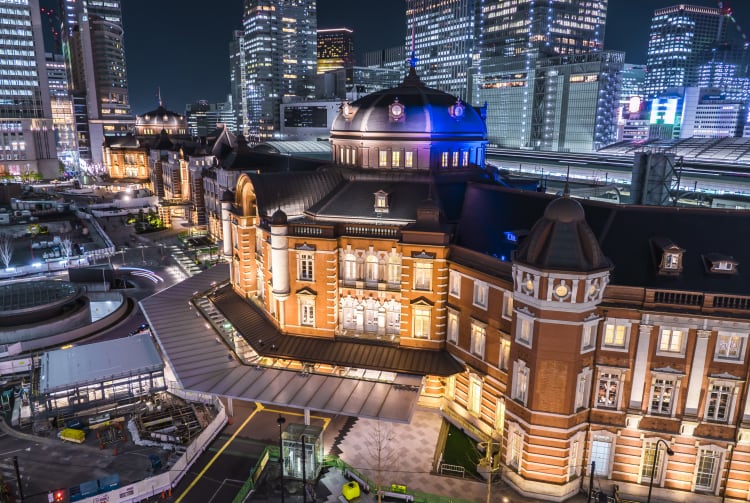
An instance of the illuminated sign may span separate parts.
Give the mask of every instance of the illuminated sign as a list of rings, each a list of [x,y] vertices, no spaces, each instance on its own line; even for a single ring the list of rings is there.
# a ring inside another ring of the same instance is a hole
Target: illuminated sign
[[[654,99],[651,103],[650,124],[657,124],[674,125],[676,119],[679,100],[678,98],[667,98],[665,99]]]
[[[632,96],[629,101],[628,107],[628,111],[631,113],[635,113],[640,111],[641,105],[641,98],[638,96]]]

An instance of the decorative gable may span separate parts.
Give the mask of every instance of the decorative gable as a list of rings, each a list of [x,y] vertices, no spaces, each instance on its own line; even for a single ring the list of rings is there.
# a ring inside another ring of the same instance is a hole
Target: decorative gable
[[[702,256],[703,261],[707,271],[708,272],[716,274],[732,275],[737,273],[739,263],[733,257],[717,253],[710,253]]]
[[[678,275],[682,273],[683,269],[684,250],[678,246],[669,239],[664,237],[656,237],[651,240],[655,253],[655,258],[658,262],[658,273],[664,275]]]

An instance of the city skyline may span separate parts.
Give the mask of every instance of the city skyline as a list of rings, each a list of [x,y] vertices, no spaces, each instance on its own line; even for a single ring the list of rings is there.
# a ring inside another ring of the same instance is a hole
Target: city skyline
[[[162,0],[160,11],[168,14],[145,16],[139,14],[153,8],[144,0],[132,0],[123,3],[123,14],[132,110],[138,114],[154,108],[159,86],[166,106],[174,111],[182,111],[188,103],[203,99],[213,102],[223,102],[230,93],[229,78],[229,46],[233,30],[241,28],[242,1],[213,4],[211,16],[200,16],[203,25],[191,26],[201,8],[201,3],[193,1]],[[384,23],[399,27],[405,26],[405,0],[385,0],[366,4],[355,10],[348,8],[345,0],[322,0],[318,2],[318,27],[325,28],[345,26],[354,29],[355,50],[359,61],[363,52],[398,45],[404,35],[400,29],[383,29]],[[605,42],[605,49],[625,51],[628,63],[645,63],[651,17],[655,9],[680,3],[675,0],[653,0],[644,5],[623,0],[609,0]],[[736,2],[732,7],[739,25],[745,30],[750,23],[750,5]],[[696,0],[688,3],[696,5],[715,6],[717,2],[709,0]],[[55,7],[55,0],[42,0],[42,6]]]

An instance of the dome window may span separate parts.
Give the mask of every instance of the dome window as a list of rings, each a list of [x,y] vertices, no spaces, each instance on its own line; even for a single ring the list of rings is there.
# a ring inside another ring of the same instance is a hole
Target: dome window
[[[400,103],[398,97],[396,97],[393,103],[390,104],[388,109],[389,113],[389,117],[392,122],[403,122],[405,117],[405,110],[404,105]]]
[[[559,300],[563,300],[569,297],[571,291],[569,286],[564,279],[558,284],[557,284],[554,290],[555,295]]]
[[[465,110],[465,106],[459,98],[456,102],[456,104],[449,107],[449,112],[450,116],[456,120],[460,120],[464,116]]]

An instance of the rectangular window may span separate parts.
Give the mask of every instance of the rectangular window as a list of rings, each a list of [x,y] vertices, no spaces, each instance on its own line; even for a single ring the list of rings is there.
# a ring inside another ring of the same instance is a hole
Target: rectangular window
[[[471,327],[471,353],[481,358],[484,358],[485,345],[486,341],[486,327],[475,322],[472,322]]]
[[[720,462],[721,455],[720,452],[708,449],[701,449],[699,452],[695,483],[696,490],[713,492],[717,478],[716,476]]]
[[[406,152],[405,153],[405,160],[404,167],[407,168],[412,168],[413,166],[413,152],[409,151],[408,151]]]
[[[521,432],[517,430],[511,431],[509,442],[508,465],[516,469],[519,469],[521,455],[522,441]]]
[[[448,310],[447,342],[454,344],[458,344],[459,328],[459,324],[458,313],[452,310]]]
[[[502,317],[508,320],[512,319],[513,308],[514,300],[511,292],[503,292],[503,308]]]
[[[388,267],[387,271],[388,277],[388,285],[391,287],[395,287],[400,286],[401,280],[401,262],[399,256],[391,256],[388,261]]]
[[[654,478],[654,482],[658,482],[660,477],[662,464],[664,457],[665,448],[658,449],[657,442],[655,441],[645,441],[643,449],[641,475],[642,479],[649,479]]]
[[[716,359],[740,362],[744,360],[744,353],[746,344],[747,336],[746,334],[742,334],[727,332],[718,332],[717,343],[715,354]]]
[[[449,294],[457,298],[460,298],[461,276],[457,271],[449,271]]]
[[[675,389],[675,382],[674,378],[657,377],[653,379],[651,389],[651,394],[650,411],[652,414],[671,415]]]
[[[529,380],[529,369],[524,362],[519,360],[514,363],[515,370],[514,372],[513,393],[512,398],[526,405],[527,401]]]
[[[474,281],[473,300],[473,305],[481,308],[486,309],[488,300],[489,286],[485,283],[481,281]]]
[[[385,150],[380,150],[379,153],[379,167],[388,167],[388,157],[389,152]]]
[[[598,436],[592,442],[590,459],[594,464],[594,475],[609,476],[610,470],[610,462],[612,450],[612,443],[610,438]]]
[[[399,167],[400,165],[400,151],[394,151],[392,152],[391,165],[393,167]]]
[[[659,350],[660,352],[675,353],[682,353],[683,342],[686,332],[681,329],[662,329],[660,335]]]
[[[709,389],[704,419],[709,421],[724,422],[728,421],[733,397],[734,385],[727,383],[712,383]]]
[[[532,319],[519,315],[516,321],[516,332],[515,337],[516,341],[526,346],[531,346],[532,328]]]
[[[577,382],[575,404],[575,412],[582,408],[588,407],[589,403],[589,395],[591,375],[591,369],[586,368],[578,375]]]
[[[456,151],[452,153],[452,164],[450,164],[454,167],[458,167],[459,163],[458,164],[459,158],[459,153],[460,152]]]
[[[469,162],[469,152],[467,151],[463,151],[462,154],[462,166],[468,166]]]
[[[469,410],[472,414],[479,415],[481,407],[482,381],[476,377],[472,376],[470,380],[469,397]]]
[[[613,348],[627,348],[628,336],[627,332],[629,329],[629,325],[622,323],[609,321],[605,325],[604,332],[603,345]]]
[[[597,392],[596,406],[599,408],[604,408],[617,409],[619,405],[620,377],[620,373],[605,372],[601,372],[599,376]]]
[[[419,290],[431,290],[432,268],[432,262],[424,262],[418,261],[415,262],[414,271],[415,275],[414,280],[414,289]]]
[[[573,440],[570,446],[568,462],[568,474],[569,480],[575,478],[578,474],[578,462],[579,440]]]
[[[502,398],[497,400],[495,412],[495,416],[494,427],[497,433],[501,435],[504,429],[505,407],[505,400]]]
[[[590,323],[582,325],[581,351],[583,352],[588,351],[594,348],[595,342],[595,332],[594,327],[597,325]]]
[[[299,280],[306,281],[313,281],[313,254],[309,253],[298,253],[298,276]]]
[[[449,157],[448,152],[443,152],[441,155],[441,167],[444,167],[442,168],[448,167],[448,161]]]
[[[510,339],[505,337],[501,337],[500,346],[499,365],[500,369],[507,371],[509,366],[510,358]]]
[[[351,163],[352,165],[356,165],[357,151],[356,149],[352,149],[351,152]]]
[[[414,314],[414,337],[421,338],[429,338],[430,334],[431,310],[426,307],[416,307],[413,312]]]
[[[311,300],[303,300],[301,303],[301,324],[305,326],[315,326],[315,311],[314,300],[310,299]]]

